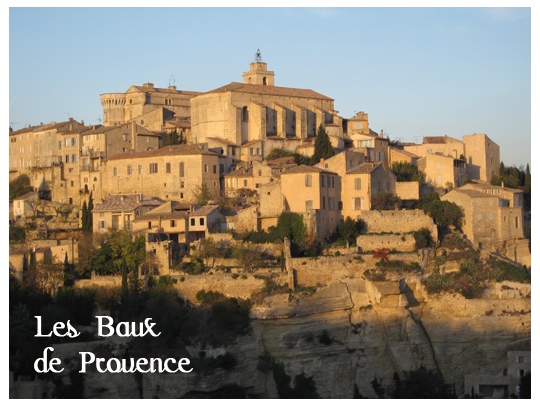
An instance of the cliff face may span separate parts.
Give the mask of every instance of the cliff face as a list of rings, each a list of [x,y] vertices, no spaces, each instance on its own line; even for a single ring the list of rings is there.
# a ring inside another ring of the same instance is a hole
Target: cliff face
[[[286,373],[292,377],[303,372],[308,376],[313,376],[319,395],[324,398],[353,398],[355,383],[363,397],[377,398],[371,383],[375,377],[385,388],[390,389],[394,372],[402,373],[423,366],[441,371],[447,383],[454,384],[458,395],[464,392],[464,374],[502,375],[507,363],[507,344],[531,335],[530,299],[483,299],[467,300],[456,294],[428,298],[415,279],[390,282],[370,282],[356,277],[330,284],[308,297],[271,296],[252,310],[252,334],[238,338],[236,344],[225,348],[208,348],[188,347],[190,359],[195,360],[203,349],[206,357],[217,356],[229,352],[235,356],[238,362],[234,368],[228,371],[219,368],[203,372],[195,370],[189,374],[143,374],[139,379],[132,375],[91,373],[85,377],[85,395],[89,397],[134,398],[140,395],[146,398],[204,397],[228,384],[236,384],[247,390],[250,397],[278,398],[272,372],[261,367],[260,357],[266,353],[283,363]]]

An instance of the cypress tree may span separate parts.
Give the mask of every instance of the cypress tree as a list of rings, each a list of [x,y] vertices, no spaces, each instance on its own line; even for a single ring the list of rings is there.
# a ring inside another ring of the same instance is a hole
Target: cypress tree
[[[83,232],[87,232],[91,231],[88,229],[89,224],[88,223],[88,210],[87,206],[86,201],[83,202],[82,211],[82,228]]]
[[[65,255],[63,267],[64,281],[64,286],[72,286],[73,284],[73,280],[71,272],[71,268],[68,259],[68,255],[66,251]]]
[[[316,138],[315,143],[314,155],[312,157],[312,163],[317,164],[321,158],[326,159],[332,157],[334,154],[334,150],[329,137],[323,125],[321,124],[318,129]]]
[[[89,196],[88,205],[87,210],[88,208],[87,214],[88,220],[88,231],[91,232],[92,232],[93,228],[93,217],[92,213],[94,206],[93,202],[93,198],[92,191]]]

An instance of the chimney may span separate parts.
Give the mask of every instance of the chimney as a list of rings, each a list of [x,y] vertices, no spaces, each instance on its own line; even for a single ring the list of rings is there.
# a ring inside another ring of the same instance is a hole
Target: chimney
[[[325,162],[324,158],[320,158],[319,166],[322,168],[324,168],[324,164]]]

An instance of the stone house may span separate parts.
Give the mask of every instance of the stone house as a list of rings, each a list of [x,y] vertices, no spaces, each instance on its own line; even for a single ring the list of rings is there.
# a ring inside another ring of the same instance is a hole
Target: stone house
[[[192,210],[193,206],[175,201],[168,201],[150,211],[148,211],[133,220],[131,229],[135,233],[145,233],[147,242],[172,241],[180,243],[185,243],[189,242],[188,227],[188,213]]]
[[[154,151],[140,152],[131,152],[120,154],[108,159],[106,163],[106,168],[103,172],[106,189],[110,193],[140,193],[158,197],[165,200],[178,200],[184,203],[194,203],[198,192],[205,184],[212,197],[220,196],[219,156],[215,153],[204,149],[202,145],[190,145],[185,144],[167,146]]]
[[[381,163],[371,163],[366,162],[348,171],[343,178],[342,195],[342,212],[343,218],[350,217],[354,219],[361,215],[363,210],[371,210],[371,202],[373,197],[382,192],[396,193],[396,176],[389,170],[387,166]]]
[[[248,189],[259,192],[260,186],[279,178],[281,171],[274,165],[270,165],[266,162],[253,161],[253,164],[242,165],[237,169],[224,176],[225,192],[226,196],[235,196],[238,190],[244,189]]]
[[[420,157],[425,157],[428,153],[444,155],[459,159],[465,156],[465,143],[462,141],[445,135],[443,136],[424,136],[422,144],[403,144],[403,150]]]
[[[500,164],[500,146],[494,142],[485,134],[463,135],[465,147],[467,163],[467,173],[470,180],[479,180],[487,183],[491,183],[492,178],[499,174]]]
[[[188,229],[194,241],[202,238],[206,238],[210,233],[219,233],[221,229],[221,224],[225,222],[225,218],[221,213],[218,205],[208,205],[200,207],[200,208],[189,213],[188,224]]]
[[[35,212],[34,211],[35,205],[38,198],[37,192],[30,192],[23,195],[13,199],[13,217],[17,218],[29,216],[34,216]]]
[[[289,169],[281,174],[281,192],[284,200],[284,211],[288,212],[303,213],[310,214],[315,219],[314,232],[314,236],[321,240],[329,237],[335,230],[339,221],[341,220],[340,206],[341,190],[338,174],[324,169],[312,166],[301,165]]]
[[[146,213],[161,205],[165,202],[159,198],[151,197],[147,197],[140,194],[131,193],[133,194],[114,194],[109,196],[99,203],[97,203],[92,211],[93,223],[93,233],[105,233],[109,229],[120,230],[122,229],[132,231],[132,222]]]
[[[428,153],[418,160],[418,169],[424,173],[424,182],[429,185],[435,188],[443,188],[450,189],[462,186],[466,180],[466,164],[464,160],[456,158],[440,153]]]
[[[530,266],[530,252],[528,248],[528,240],[524,238],[523,221],[523,207],[510,206],[510,201],[505,199],[498,194],[485,193],[471,188],[463,188],[455,189],[440,198],[452,202],[463,208],[464,216],[463,230],[469,240],[478,248],[501,252],[509,258],[528,266]]]
[[[418,166],[418,160],[422,157],[406,150],[393,147],[389,147],[389,167],[392,168],[394,163],[405,162],[409,163],[415,166]]]

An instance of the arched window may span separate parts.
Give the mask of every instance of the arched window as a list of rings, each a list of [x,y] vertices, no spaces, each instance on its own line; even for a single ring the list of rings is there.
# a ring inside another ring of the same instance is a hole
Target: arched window
[[[263,85],[267,85],[267,82],[266,77],[263,77]]]
[[[243,106],[245,107],[242,107],[242,122],[248,122],[249,116],[249,114],[247,106]]]

